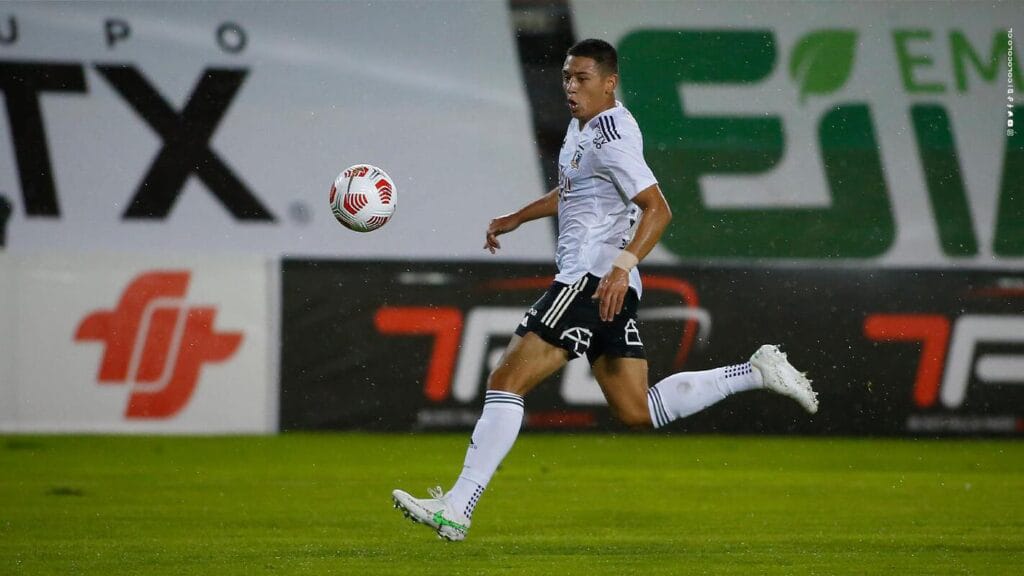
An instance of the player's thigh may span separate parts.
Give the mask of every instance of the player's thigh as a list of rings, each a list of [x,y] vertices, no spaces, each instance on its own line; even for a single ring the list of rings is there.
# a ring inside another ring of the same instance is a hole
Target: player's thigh
[[[548,343],[531,331],[523,336],[514,335],[497,366],[491,374],[488,381],[488,389],[506,391],[523,396],[535,387],[546,378],[566,364],[568,359],[566,350]]]
[[[592,364],[592,370],[614,415],[629,426],[645,426],[651,423],[647,401],[648,387],[648,367],[647,360],[642,358],[614,357],[602,355]]]

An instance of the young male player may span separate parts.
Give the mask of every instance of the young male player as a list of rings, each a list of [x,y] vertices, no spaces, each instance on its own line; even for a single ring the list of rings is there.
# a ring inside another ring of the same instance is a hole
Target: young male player
[[[436,530],[439,536],[452,541],[465,539],[474,509],[496,468],[514,444],[522,424],[525,394],[572,359],[585,355],[613,413],[628,426],[657,428],[692,414],[732,394],[746,390],[766,388],[795,399],[811,414],[817,410],[817,398],[808,381],[775,346],[761,346],[746,363],[712,370],[673,374],[649,389],[645,356],[636,321],[642,283],[636,266],[658,242],[672,214],[642,153],[642,136],[634,118],[613,96],[619,79],[616,50],[607,42],[588,38],[570,48],[562,70],[564,88],[572,118],[559,157],[559,186],[534,202],[490,222],[484,247],[493,253],[501,247],[497,237],[535,219],[558,216],[559,230],[555,260],[559,271],[552,286],[525,315],[498,366],[489,377],[483,410],[472,435],[461,474],[447,495],[439,487],[430,491],[432,498],[418,499],[401,490],[393,491],[394,505],[409,517]]]

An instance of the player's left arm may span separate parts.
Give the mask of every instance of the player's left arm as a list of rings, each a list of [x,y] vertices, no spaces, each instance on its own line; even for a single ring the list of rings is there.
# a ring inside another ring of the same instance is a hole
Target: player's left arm
[[[599,300],[599,309],[601,320],[610,321],[621,311],[629,285],[629,270],[646,257],[658,242],[672,217],[671,210],[658,185],[654,183],[637,194],[632,201],[641,209],[642,213],[633,238],[615,260],[611,269],[602,279],[593,297]]]

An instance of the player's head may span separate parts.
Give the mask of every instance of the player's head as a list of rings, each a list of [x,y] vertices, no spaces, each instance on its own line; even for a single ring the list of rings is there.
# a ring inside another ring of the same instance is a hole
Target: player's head
[[[617,52],[611,44],[599,39],[585,39],[569,48],[562,71],[563,87],[566,94],[570,111],[573,117],[585,122],[615,105],[614,92],[618,83],[618,69]]]

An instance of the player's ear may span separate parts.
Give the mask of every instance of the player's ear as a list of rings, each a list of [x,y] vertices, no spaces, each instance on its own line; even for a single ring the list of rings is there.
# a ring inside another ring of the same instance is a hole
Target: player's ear
[[[619,82],[619,76],[616,72],[608,75],[605,79],[605,90],[606,94],[610,95],[614,94]]]

